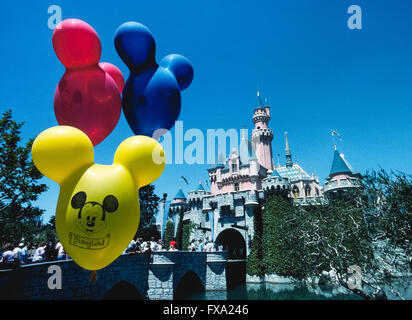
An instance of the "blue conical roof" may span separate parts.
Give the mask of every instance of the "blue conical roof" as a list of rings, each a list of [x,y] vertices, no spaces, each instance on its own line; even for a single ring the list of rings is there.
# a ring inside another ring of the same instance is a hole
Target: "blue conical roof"
[[[255,107],[256,109],[265,108],[260,96],[259,91],[257,93],[256,105]]]
[[[277,171],[278,170],[274,169],[271,175],[271,176],[276,177],[282,178],[281,177]]]
[[[200,180],[199,183],[199,184],[195,191],[205,191],[205,190]]]
[[[334,154],[330,175],[332,175],[340,173],[353,173],[353,171],[351,167],[348,162],[344,159],[342,157],[337,149],[335,149]]]
[[[177,193],[174,198],[175,199],[186,199],[186,198],[183,192],[181,187],[180,187]]]

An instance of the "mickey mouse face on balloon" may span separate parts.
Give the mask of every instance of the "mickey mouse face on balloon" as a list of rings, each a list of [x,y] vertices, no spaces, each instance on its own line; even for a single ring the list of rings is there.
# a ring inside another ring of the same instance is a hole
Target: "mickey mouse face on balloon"
[[[189,86],[193,78],[193,69],[189,61],[183,56],[176,54],[171,54],[163,58],[158,65],[155,60],[155,40],[148,28],[138,22],[126,22],[117,29],[115,36],[115,47],[118,54],[128,67],[131,72],[123,90],[122,101],[123,111],[131,129],[136,134],[151,136],[158,129],[171,129],[179,116],[181,107],[181,97],[180,92]]]
[[[76,224],[79,230],[87,234],[94,233],[100,231],[106,227],[106,213],[112,213],[116,211],[118,207],[118,202],[116,197],[109,195],[105,197],[102,204],[92,201],[86,203],[87,195],[84,191],[80,191],[74,195],[71,201],[71,207],[74,209],[79,209]]]
[[[32,149],[32,159],[37,168],[46,176],[60,184],[60,192],[56,210],[56,227],[58,236],[68,254],[82,267],[89,270],[97,270],[103,268],[114,260],[122,253],[136,233],[139,223],[140,214],[138,193],[140,188],[156,180],[161,174],[165,166],[165,157],[164,152],[160,144],[152,138],[144,136],[134,136],[127,139],[120,144],[115,153],[113,163],[109,165],[95,164],[93,158],[93,146],[87,135],[80,130],[67,126],[59,126],[45,130],[35,139]]]

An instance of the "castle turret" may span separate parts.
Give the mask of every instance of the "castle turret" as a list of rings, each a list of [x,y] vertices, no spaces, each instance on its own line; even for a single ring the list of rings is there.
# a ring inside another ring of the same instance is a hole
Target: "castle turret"
[[[270,115],[270,110],[269,106],[264,106],[261,100],[260,95],[258,90],[256,104],[253,117],[253,121],[255,128],[252,132],[252,140],[255,146],[255,151],[258,161],[260,165],[267,169],[269,174],[273,171],[273,166],[272,147],[271,143],[273,139],[273,132],[269,129],[268,124],[271,118]]]
[[[201,180],[199,180],[199,183],[196,189],[190,192],[189,191],[188,197],[189,195],[189,203],[192,208],[195,207],[202,208],[202,201],[204,196],[208,194],[204,188],[202,184]]]
[[[279,173],[278,173],[276,169],[275,168],[271,175],[267,175],[269,176],[262,180],[262,188],[266,196],[274,194],[284,196],[282,197],[287,198],[289,193],[290,193],[290,186],[289,179],[286,177],[281,177]]]
[[[328,177],[325,182],[324,189],[325,194],[329,198],[334,198],[343,196],[344,191],[359,187],[359,180],[362,176],[360,174],[355,172],[347,160],[345,159],[343,154],[340,154],[335,144],[334,147],[334,154],[330,173]]]
[[[170,210],[174,224],[175,228],[175,234],[176,234],[178,223],[184,218],[184,214],[190,207],[189,203],[187,203],[187,201],[186,197],[183,192],[181,187],[179,187],[179,189],[177,193],[173,199],[170,205]]]

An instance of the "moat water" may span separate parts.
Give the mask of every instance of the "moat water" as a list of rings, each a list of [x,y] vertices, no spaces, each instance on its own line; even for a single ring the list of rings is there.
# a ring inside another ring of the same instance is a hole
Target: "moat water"
[[[334,289],[325,287],[320,287],[312,288],[300,283],[286,284],[267,283],[257,284],[248,283],[244,284],[241,284],[230,290],[224,291],[209,291],[198,293],[189,297],[188,300],[364,300],[359,296],[343,288]],[[404,299],[412,300],[412,279],[409,280],[396,288],[402,295]],[[390,293],[389,290],[385,290],[386,293],[389,299],[399,299]]]

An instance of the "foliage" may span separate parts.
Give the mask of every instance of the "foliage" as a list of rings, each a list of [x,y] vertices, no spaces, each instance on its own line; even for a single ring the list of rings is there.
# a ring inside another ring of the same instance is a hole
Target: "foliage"
[[[139,227],[135,236],[135,238],[137,237],[145,239],[149,239],[153,236],[156,239],[160,239],[160,235],[156,227],[155,222],[155,215],[158,209],[158,205],[160,198],[154,193],[155,187],[154,185],[148,185],[139,189],[140,218]]]
[[[293,232],[297,220],[294,215],[293,208],[288,201],[279,196],[272,196],[267,200],[263,216],[263,236],[262,240],[263,262],[266,274],[270,274],[275,272],[281,275],[290,275],[297,276],[299,275],[296,269],[298,266],[297,260],[302,256],[296,252],[301,247],[297,240],[297,234]]]
[[[248,275],[261,277],[264,276],[264,270],[262,260],[262,211],[261,206],[257,206],[254,211],[254,235],[250,245],[250,252],[247,258],[247,264],[246,266]]]
[[[390,244],[404,249],[408,256],[412,255],[411,249],[412,239],[412,175],[407,175],[403,173],[388,172],[382,170],[369,172],[362,179],[362,207],[370,219],[373,224],[373,229],[371,229],[371,233],[373,240],[388,239]]]
[[[177,244],[176,245],[176,249],[181,250],[182,250],[183,236],[183,232],[184,224],[181,219],[180,219],[177,226],[176,235],[176,240]]]
[[[168,249],[170,243],[174,237],[174,224],[170,219],[166,224],[163,238],[164,242],[165,249]]]
[[[323,205],[293,206],[280,197],[274,196],[267,199],[262,217],[261,241],[259,241],[259,232],[256,228],[248,263],[248,273],[257,275],[275,273],[285,276],[292,276],[299,279],[322,276],[327,272],[333,271],[340,285],[367,299],[387,296],[382,289],[376,286],[373,282],[385,283],[394,294],[400,296],[393,288],[394,274],[406,276],[411,271],[412,211],[412,176],[401,173],[381,171],[368,173],[363,177],[360,187],[355,190],[345,193]],[[349,273],[348,268],[355,265],[361,268],[363,289],[349,288],[348,281],[352,273]],[[258,253],[260,247],[262,251],[262,257]],[[369,288],[375,289],[372,294]]]
[[[196,227],[196,225],[194,222],[190,221],[188,223],[184,223],[183,227],[182,240],[182,250],[187,250],[190,244],[190,236],[192,232]]]
[[[36,168],[30,158],[30,153],[33,139],[31,139],[25,144],[21,146],[21,129],[24,123],[18,123],[12,119],[12,113],[10,110],[3,113],[0,123],[0,236],[1,243],[19,241],[23,238],[29,238],[33,232],[37,233],[41,227],[40,217],[44,211],[33,204],[38,198],[40,194],[47,190],[47,186],[39,182],[43,176]]]

